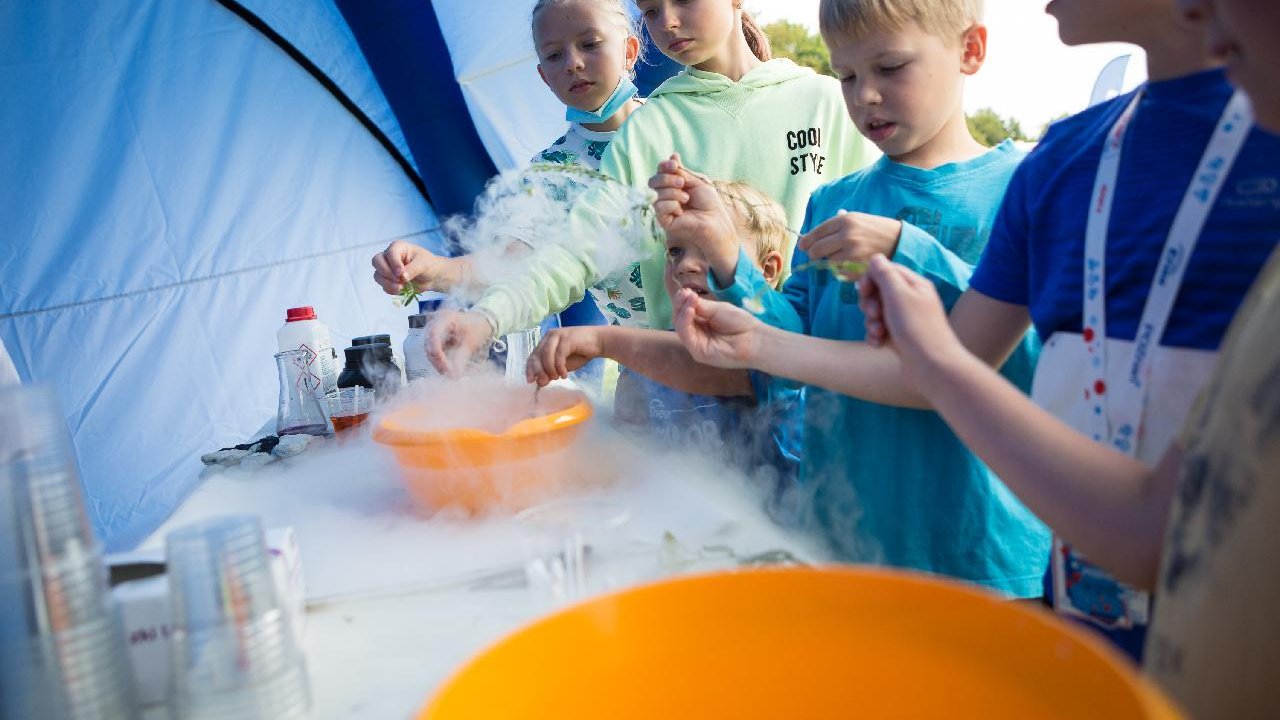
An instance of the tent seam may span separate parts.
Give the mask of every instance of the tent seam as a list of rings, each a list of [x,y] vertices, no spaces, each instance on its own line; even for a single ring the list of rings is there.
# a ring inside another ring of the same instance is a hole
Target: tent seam
[[[531,59],[536,60],[537,58],[536,54],[528,54],[503,64],[483,69],[469,74],[456,76],[456,80],[459,85],[465,85],[470,84],[474,81],[522,64]]]

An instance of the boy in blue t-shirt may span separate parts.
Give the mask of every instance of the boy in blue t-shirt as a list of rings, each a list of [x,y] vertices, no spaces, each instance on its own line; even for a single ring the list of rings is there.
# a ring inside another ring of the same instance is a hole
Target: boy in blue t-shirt
[[[879,252],[927,276],[950,302],[961,294],[984,246],[1007,183],[1022,156],[1010,143],[988,150],[972,139],[965,124],[961,92],[963,77],[981,68],[987,35],[970,2],[931,3],[919,17],[881,17],[886,5],[830,0],[822,4],[822,29],[854,123],[887,155],[873,166],[815,191],[789,279],[780,293],[770,291],[740,252],[703,181],[670,160],[650,184],[659,191],[658,214],[668,233],[688,229],[689,237],[702,236],[717,298],[753,309],[767,325],[812,336],[815,344],[863,338],[863,321],[855,285],[834,276],[823,264],[861,261]],[[929,571],[971,581],[1016,597],[1039,597],[1049,532],[932,412],[891,407],[843,396],[816,382],[807,387],[800,481],[813,522],[841,558]],[[696,359],[771,357],[778,362],[766,367],[746,361],[733,366],[766,370],[750,377],[759,397],[796,385],[780,378],[798,378],[811,357],[784,346],[735,345],[731,329],[712,324],[698,330],[723,337],[729,346],[709,349],[685,343]],[[1013,380],[1029,384],[1034,357],[1031,340],[1005,369]],[[681,305],[713,305],[684,292]],[[784,334],[760,335],[761,344]]]
[[[1074,0],[1060,0],[1050,7],[1067,42],[1129,41],[1146,47],[1151,82],[1143,88],[1056,124],[1016,171],[972,284],[950,311],[951,326],[970,352],[997,367],[1031,322],[1046,341],[1032,394],[1040,405],[1083,433],[1125,443],[1130,454],[1152,466],[1168,446],[1208,374],[1228,322],[1276,243],[1280,220],[1280,138],[1247,128],[1222,72],[1203,56],[1197,31],[1169,16],[1150,15],[1147,2],[1116,0],[1101,14]],[[1050,598],[1061,612],[1097,627],[1131,655],[1140,656],[1148,607],[1145,598],[1120,585],[1065,546],[1058,547],[1050,575]],[[808,360],[791,375],[863,399],[919,407],[924,401],[903,384],[897,358],[890,351],[853,343],[813,347],[802,339],[788,341],[787,355]],[[701,327],[735,327],[733,334],[714,333],[717,347],[764,345],[762,328],[693,307]],[[744,363],[767,369],[780,363],[769,358],[694,353],[694,357],[719,364]],[[1119,149],[1113,177],[1103,171],[1104,145]],[[1234,137],[1240,144],[1228,163],[1219,143]],[[1146,395],[1116,391],[1139,377]],[[1137,428],[1124,435],[1122,417],[1137,418]],[[1212,193],[1200,188],[1204,180],[1222,180]],[[1164,314],[1152,297],[1169,302]],[[1151,328],[1135,343],[1139,326]],[[1155,332],[1160,314],[1164,330]]]

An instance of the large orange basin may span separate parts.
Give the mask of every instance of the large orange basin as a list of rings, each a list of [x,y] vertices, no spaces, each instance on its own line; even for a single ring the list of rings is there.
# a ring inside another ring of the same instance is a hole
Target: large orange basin
[[[1096,639],[1039,609],[1020,606],[959,584],[910,573],[867,569],[777,569],[690,577],[637,588],[587,602],[524,627],[474,659],[442,687],[418,718],[431,720],[556,718],[561,720],[714,718],[757,719],[799,718],[1166,719],[1178,716],[1131,665]]]
[[[400,466],[401,476],[414,499],[429,511],[451,506],[474,512],[494,510],[513,511],[527,507],[562,492],[575,476],[569,471],[568,450],[592,414],[591,405],[579,391],[549,386],[541,392],[538,405],[552,411],[517,422],[499,433],[475,428],[454,428],[424,431],[415,428],[414,418],[422,413],[422,407],[410,406],[389,413],[375,426],[372,439],[391,448]]]

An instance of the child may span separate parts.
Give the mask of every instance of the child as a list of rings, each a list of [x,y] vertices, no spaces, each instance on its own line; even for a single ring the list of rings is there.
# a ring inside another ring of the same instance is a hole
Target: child
[[[664,53],[688,68],[656,89],[641,110],[628,120],[606,152],[600,170],[626,184],[641,187],[660,160],[677,150],[713,176],[746,181],[779,202],[786,210],[789,228],[799,226],[805,199],[819,185],[864,165],[867,159],[866,147],[843,111],[836,82],[784,59],[771,59],[767,40],[736,0],[640,0],[636,2],[650,36]],[[574,210],[575,246],[541,246],[527,261],[522,273],[490,287],[470,312],[439,315],[428,339],[429,355],[440,370],[450,373],[496,336],[533,325],[541,318],[566,306],[613,268],[597,268],[580,243],[609,235],[610,225],[618,220],[597,211],[588,197]],[[629,310],[630,318],[616,318],[620,324],[661,329],[670,328],[670,302],[662,289],[663,256],[659,242],[633,249],[639,260],[621,273],[644,293],[644,302]]]
[[[1274,340],[1280,333],[1280,251],[1275,251],[1231,325],[1206,391],[1154,470],[1118,451],[1099,447],[1001,382],[954,336],[932,291],[916,277],[881,260],[873,261],[864,299],[870,342],[888,341],[901,358],[903,375],[1052,527],[1122,579],[1158,591],[1145,658],[1145,669],[1194,717],[1280,717],[1280,687],[1273,678],[1280,647],[1280,624],[1274,615],[1280,596],[1273,554],[1280,541],[1280,486],[1275,469],[1280,466],[1280,355]],[[1280,133],[1280,83],[1273,71],[1280,63],[1280,5],[1250,0],[1179,0],[1187,19],[1208,25],[1207,44],[1213,55],[1227,59],[1231,76],[1249,95],[1261,126]]]
[[[750,472],[763,466],[773,468],[786,478],[794,473],[796,429],[787,421],[797,407],[795,394],[759,413],[748,398],[749,385],[717,385],[716,378],[723,374],[714,371],[704,379],[700,394],[688,394],[663,385],[669,352],[688,356],[673,332],[622,327],[589,326],[552,330],[529,359],[528,380],[543,385],[560,378],[598,357],[607,357],[644,377],[637,382],[637,391],[644,393],[645,427],[666,446],[693,446],[718,451]],[[713,186],[729,209],[744,252],[771,287],[777,287],[783,265],[782,249],[790,238],[782,206],[744,183],[713,181]],[[674,231],[668,234],[664,286],[672,298],[683,288],[706,296],[708,264],[698,244]]]
[[[1166,14],[1150,14],[1151,0],[1125,0],[1100,6],[1080,0],[1059,0],[1050,7],[1067,42],[1130,41],[1146,48],[1151,82],[1140,91],[1102,104],[1054,125],[1014,177],[988,248],[967,291],[950,313],[953,327],[969,351],[997,366],[1031,319],[1046,343],[1032,395],[1038,403],[1083,433],[1124,450],[1153,466],[1169,445],[1211,369],[1226,326],[1275,244],[1280,212],[1275,190],[1275,168],[1280,167],[1280,141],[1264,132],[1247,132],[1247,121],[1229,119],[1239,107],[1222,73],[1200,48],[1195,30],[1177,21],[1170,0],[1157,0]],[[1049,595],[1058,611],[1098,628],[1134,657],[1140,657],[1148,608],[1147,597],[1114,581],[1064,545],[1054,552]],[[795,345],[788,355],[804,356],[809,366],[788,371],[791,376],[858,397],[892,403],[920,403],[903,392],[894,358],[854,345],[818,347]],[[1126,126],[1114,180],[1100,183],[1103,148]],[[1110,214],[1098,213],[1091,231],[1089,210],[1101,185],[1115,188]],[[1223,178],[1218,198],[1191,185],[1195,178]],[[1221,156],[1211,138],[1237,139],[1235,160]],[[780,358],[744,361],[765,371],[785,361]],[[1153,286],[1161,259],[1184,259],[1159,271],[1160,286]],[[1174,219],[1198,214],[1204,230]],[[1151,349],[1136,353],[1134,338],[1146,326],[1142,345]],[[1222,136],[1218,125],[1239,131]],[[1135,392],[1131,376],[1144,380]]]
[[[538,75],[566,107],[566,117],[571,123],[566,133],[533,158],[533,162],[562,164],[598,170],[605,150],[627,118],[641,106],[631,79],[640,51],[640,41],[622,0],[538,0],[531,13],[533,40],[538,57]],[[449,292],[460,286],[483,283],[484,278],[476,278],[472,261],[468,256],[442,258],[419,246],[397,240],[372,258],[375,280],[389,294],[397,295],[405,282],[413,282],[419,289]],[[616,317],[642,301],[643,293],[626,279],[613,274],[589,289],[605,317]],[[536,244],[536,234],[513,229],[513,236]]]
[[[902,360],[902,374],[1048,523],[1121,578],[1160,593],[1147,644],[1146,669],[1192,717],[1274,717],[1280,714],[1280,690],[1273,673],[1280,654],[1280,622],[1274,618],[1280,590],[1272,554],[1280,539],[1280,489],[1275,470],[1280,464],[1280,357],[1274,341],[1280,334],[1280,251],[1274,251],[1231,326],[1215,370],[1194,410],[1154,471],[1118,451],[1099,448],[1003,383],[956,339],[929,284],[880,258],[873,261],[864,295],[869,342],[889,341]],[[1249,0],[1178,0],[1189,20],[1208,25],[1207,44],[1212,54],[1228,60],[1230,74],[1250,96],[1260,125],[1280,133],[1280,81],[1273,70],[1280,65],[1280,5]]]
[[[816,191],[793,273],[780,294],[769,291],[726,239],[732,232],[718,221],[701,181],[671,161],[652,182],[659,189],[658,220],[672,227],[704,227],[717,298],[757,307],[766,323],[830,340],[861,340],[862,324],[855,288],[809,262],[859,261],[878,251],[922,272],[952,300],[960,294],[983,247],[1005,187],[1021,156],[1009,143],[987,150],[969,136],[962,108],[962,79],[982,67],[986,37],[975,3],[956,0],[929,3],[826,0],[821,4],[821,29],[842,80],[850,113],[860,127],[887,155],[875,165]],[[860,401],[810,386],[806,389],[805,432],[800,483],[812,490],[815,518],[837,550],[849,560],[872,559],[871,546],[887,564],[937,572],[980,583],[1017,597],[1038,597],[1048,543],[1047,531],[961,443],[937,415]],[[677,327],[695,357],[769,356],[779,361],[770,371],[776,376],[807,364],[811,358],[788,347],[740,347],[731,328],[713,324],[695,328],[702,338],[730,344],[712,351],[689,341],[691,322],[683,313]],[[1022,352],[1008,372],[1024,381],[1030,376],[1031,351]],[[692,294],[682,292],[680,306],[691,304]],[[928,223],[932,236],[910,222]],[[779,387],[776,379],[761,386]]]

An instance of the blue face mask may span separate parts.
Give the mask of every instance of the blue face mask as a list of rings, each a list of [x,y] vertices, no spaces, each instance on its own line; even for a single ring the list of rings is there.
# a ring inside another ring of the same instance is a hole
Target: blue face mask
[[[638,93],[638,89],[630,79],[624,75],[610,98],[598,109],[594,111],[585,111],[570,107],[566,107],[566,120],[571,122],[592,124],[602,122],[611,117],[623,107]]]

